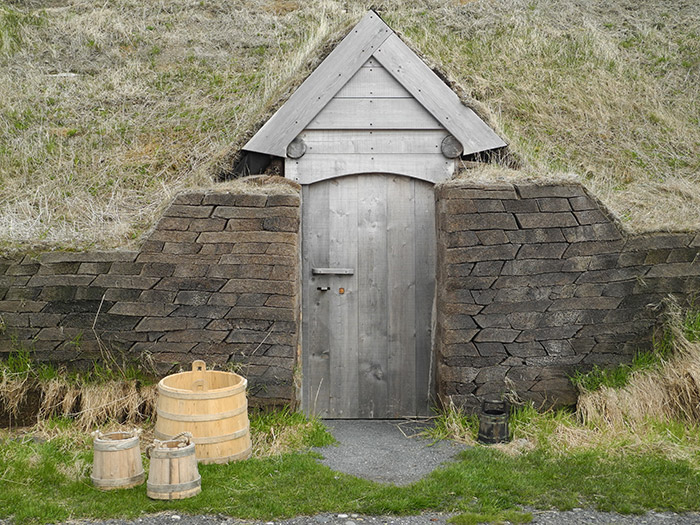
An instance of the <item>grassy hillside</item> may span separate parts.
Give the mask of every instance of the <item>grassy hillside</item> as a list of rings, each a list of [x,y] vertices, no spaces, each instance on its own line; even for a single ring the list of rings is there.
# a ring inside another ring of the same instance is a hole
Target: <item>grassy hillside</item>
[[[171,0],[163,2],[72,0],[0,0],[0,243],[7,249],[40,244],[74,247],[135,245],[174,193],[188,187],[208,185],[280,101],[310,72],[327,50],[364,14],[370,3],[321,0]],[[437,65],[481,114],[486,116],[524,162],[523,177],[576,174],[633,230],[700,228],[700,4],[681,0],[484,0],[468,3],[429,0],[407,1],[379,2],[383,18],[429,61]]]

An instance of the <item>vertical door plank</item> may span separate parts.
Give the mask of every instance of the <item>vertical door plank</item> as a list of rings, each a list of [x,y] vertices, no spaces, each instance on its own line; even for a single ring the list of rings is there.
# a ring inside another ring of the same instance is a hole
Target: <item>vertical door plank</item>
[[[360,295],[358,299],[359,315],[358,327],[359,381],[359,409],[358,416],[362,418],[386,418],[388,393],[387,332],[388,313],[387,282],[387,233],[386,229],[387,211],[387,177],[378,175],[363,175],[358,178],[358,287]]]
[[[303,393],[303,401],[306,412],[310,414],[316,414],[323,417],[328,415],[330,390],[329,313],[328,295],[318,291],[316,287],[325,285],[318,276],[312,275],[312,267],[328,267],[329,226],[329,192],[327,183],[303,187],[302,223],[303,253],[302,275],[303,283],[303,314],[302,319],[304,352],[302,362],[304,376]]]
[[[389,186],[388,196],[390,200],[387,217],[387,254],[388,264],[387,271],[388,293],[388,349],[389,384],[388,417],[396,417],[415,414],[415,361],[416,357],[415,342],[416,321],[415,314],[415,276],[416,270],[414,192],[414,181],[406,177],[395,176],[386,178]]]
[[[435,219],[435,205],[434,188],[432,184],[421,181],[415,180],[415,249],[416,286],[415,290],[416,342],[416,366],[415,370],[416,398],[416,415],[429,415],[430,398],[433,388],[434,374],[431,369],[432,363],[432,318],[435,289],[436,240]]]
[[[329,341],[330,353],[330,416],[340,418],[355,417],[359,410],[358,345],[357,257],[358,249],[357,222],[357,175],[328,181],[329,189],[329,227],[330,231],[329,254],[329,268],[353,268],[356,272],[352,275],[340,275],[328,276],[330,309],[329,325],[331,329]],[[344,293],[340,294],[340,288],[344,288]]]

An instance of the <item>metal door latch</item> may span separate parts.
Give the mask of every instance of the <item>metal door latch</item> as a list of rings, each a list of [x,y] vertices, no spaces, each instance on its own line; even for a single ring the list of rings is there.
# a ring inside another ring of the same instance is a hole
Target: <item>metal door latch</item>
[[[322,287],[317,287],[317,290],[322,291],[329,291],[330,289],[330,287],[326,286]]]

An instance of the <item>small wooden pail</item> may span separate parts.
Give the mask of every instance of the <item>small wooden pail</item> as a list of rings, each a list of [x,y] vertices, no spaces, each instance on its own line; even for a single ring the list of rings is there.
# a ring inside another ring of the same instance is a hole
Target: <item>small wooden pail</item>
[[[94,485],[101,490],[109,490],[134,487],[143,483],[145,478],[139,443],[138,431],[134,430],[130,432],[112,432],[103,434],[99,431],[95,431],[93,469],[91,478]]]
[[[485,444],[489,444],[504,443],[510,440],[508,423],[509,417],[508,405],[505,401],[497,400],[484,400],[482,404],[482,409],[479,415],[479,421],[478,442]]]
[[[195,455],[195,445],[192,441],[191,433],[185,432],[170,440],[163,441],[157,440],[146,450],[150,460],[149,474],[147,484],[147,494],[148,498],[163,500],[185,499],[201,493],[201,477],[198,472],[197,461]]]
[[[196,459],[201,463],[223,463],[249,458],[251,451],[246,393],[247,380],[235,373],[206,370],[205,361],[198,360],[193,362],[191,371],[171,375],[162,379],[158,384],[157,417],[155,428],[155,437],[160,440],[168,440],[183,432],[191,432],[195,446]]]

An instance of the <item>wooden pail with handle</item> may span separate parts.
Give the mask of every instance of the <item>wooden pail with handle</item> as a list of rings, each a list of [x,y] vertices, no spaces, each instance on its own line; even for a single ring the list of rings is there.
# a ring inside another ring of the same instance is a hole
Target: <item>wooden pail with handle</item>
[[[149,474],[147,484],[147,494],[149,498],[163,500],[185,499],[201,493],[201,477],[198,472],[197,461],[195,455],[195,447],[190,433],[185,432],[169,440],[164,441],[156,440],[146,449],[150,460]]]
[[[93,483],[99,490],[109,490],[134,487],[143,483],[145,478],[139,443],[138,431],[134,430],[130,432],[117,432],[103,433],[97,430],[94,434],[94,450],[93,469],[91,477]]]

